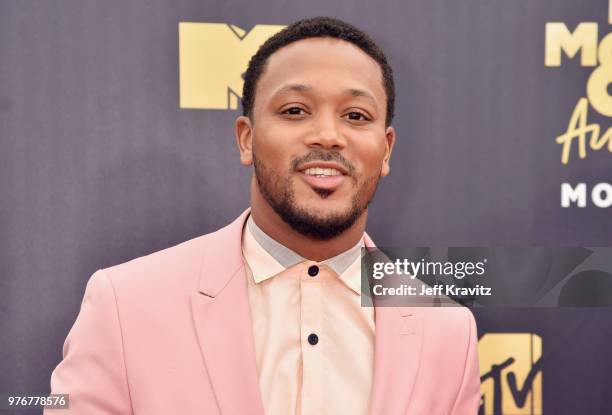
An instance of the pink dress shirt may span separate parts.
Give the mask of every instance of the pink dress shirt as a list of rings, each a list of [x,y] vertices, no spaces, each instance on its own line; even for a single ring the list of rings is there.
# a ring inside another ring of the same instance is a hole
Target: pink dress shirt
[[[242,249],[246,264],[246,281],[252,321],[257,371],[262,401],[267,415],[309,414],[352,415],[367,414],[369,410],[373,372],[374,350],[374,308],[360,306],[360,256],[339,276],[327,264],[329,260],[318,263],[306,260],[286,269],[259,244],[246,225],[243,231]],[[309,275],[308,268],[316,264],[319,272],[314,276]]]

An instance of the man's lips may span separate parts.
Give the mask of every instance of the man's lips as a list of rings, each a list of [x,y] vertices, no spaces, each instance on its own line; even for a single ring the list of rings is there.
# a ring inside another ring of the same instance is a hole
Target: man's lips
[[[309,169],[315,168],[328,169],[333,169],[339,171],[343,175],[347,175],[348,173],[347,169],[343,165],[339,163],[328,161],[312,161],[303,164],[299,166],[297,170],[300,172],[304,172]]]
[[[320,189],[335,190],[346,180],[346,176],[342,175],[342,174],[334,176],[317,176],[306,174],[300,171],[298,175],[312,187]]]
[[[347,170],[340,164],[333,162],[314,161],[301,165],[298,170],[300,177],[312,187],[320,189],[331,190],[336,190],[347,178]]]

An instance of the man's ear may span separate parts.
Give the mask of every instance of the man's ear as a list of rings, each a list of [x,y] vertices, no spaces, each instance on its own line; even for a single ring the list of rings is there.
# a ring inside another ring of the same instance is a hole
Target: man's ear
[[[240,154],[240,160],[243,165],[248,166],[252,165],[253,161],[252,149],[253,145],[252,136],[253,136],[253,132],[251,120],[246,116],[240,116],[236,119],[235,126],[235,131],[237,144]]]
[[[392,152],[396,137],[395,129],[391,126],[386,128],[385,139],[385,143],[386,147],[381,170],[381,177],[384,177],[388,175],[390,170],[390,160]]]

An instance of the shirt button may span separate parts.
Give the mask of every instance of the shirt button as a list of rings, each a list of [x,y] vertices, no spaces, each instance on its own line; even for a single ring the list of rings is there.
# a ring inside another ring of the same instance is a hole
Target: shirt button
[[[311,333],[308,337],[308,342],[312,345],[316,345],[318,342],[318,337],[315,333]]]
[[[316,276],[317,275],[319,271],[319,267],[315,265],[313,265],[308,268],[308,274],[312,277]]]

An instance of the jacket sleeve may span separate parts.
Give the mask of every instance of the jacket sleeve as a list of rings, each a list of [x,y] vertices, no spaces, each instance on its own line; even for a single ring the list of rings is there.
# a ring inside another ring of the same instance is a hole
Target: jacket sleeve
[[[478,409],[480,405],[481,395],[480,386],[480,376],[478,356],[478,341],[476,325],[473,315],[469,309],[465,309],[468,315],[469,337],[466,357],[464,370],[460,388],[451,412],[452,415],[474,415],[478,414]]]
[[[51,415],[63,413],[90,415],[100,415],[104,414],[123,415],[133,415],[130,399],[124,356],[121,327],[113,285],[103,270],[98,270],[90,279],[87,285],[79,314],[64,343],[63,350],[63,359],[51,374],[51,392],[69,394],[69,410],[45,410],[44,415]]]

